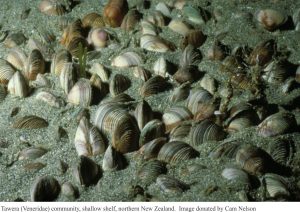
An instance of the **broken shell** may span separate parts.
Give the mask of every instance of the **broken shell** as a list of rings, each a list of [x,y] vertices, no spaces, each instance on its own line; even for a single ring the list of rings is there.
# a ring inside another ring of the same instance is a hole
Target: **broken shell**
[[[82,26],[85,28],[100,28],[105,26],[105,24],[103,18],[100,14],[93,12],[91,13],[90,13],[86,15],[82,18]]]
[[[42,54],[38,49],[33,49],[29,55],[27,63],[26,68],[23,73],[24,73],[25,78],[29,80],[35,80],[38,73],[43,74],[45,71],[45,62],[44,58]]]
[[[149,51],[159,52],[163,53],[168,51],[171,50],[168,43],[161,38],[160,37],[148,34],[145,34],[144,36],[143,34],[140,40],[140,47]]]
[[[47,15],[54,16],[60,16],[66,13],[66,10],[64,6],[57,1],[49,0],[44,0],[40,2],[39,7],[40,12],[41,12]]]
[[[120,27],[122,27],[120,28],[126,31],[130,31],[133,30],[138,23],[141,17],[141,14],[135,9],[131,9],[125,16]]]
[[[188,82],[186,83],[184,83],[174,89],[174,90],[170,96],[170,100],[173,102],[179,102],[184,100],[189,96],[190,90],[190,83]]]
[[[138,124],[140,130],[142,130],[147,123],[153,119],[153,112],[150,105],[144,100],[143,101],[139,103],[136,107],[135,112],[134,114]]]
[[[199,152],[198,152],[194,149],[188,144],[183,142],[178,141],[174,141],[172,142],[166,143],[160,150],[158,154],[157,159],[168,163],[176,163],[178,162],[187,160],[198,157],[199,156]]]
[[[163,56],[162,56],[154,63],[153,70],[156,75],[159,75],[163,77],[167,77],[168,73],[167,72],[167,62]]]
[[[51,85],[49,81],[44,75],[40,74],[38,74],[35,81],[31,81],[30,83],[30,87],[31,86],[35,88],[48,87],[52,86]]]
[[[44,119],[40,117],[32,115],[28,115],[30,116],[25,116],[17,119],[15,120],[12,126],[13,128],[22,129],[31,129],[44,128],[48,126],[48,122]]]
[[[49,92],[43,91],[42,91],[38,93],[35,98],[38,100],[40,100],[50,105],[51,106],[56,107],[58,108],[63,106],[64,105],[63,101],[59,99],[55,96]]]
[[[165,90],[168,86],[167,81],[162,77],[158,75],[152,77],[144,83],[140,89],[140,93],[142,97],[147,97],[156,94]]]
[[[265,181],[266,190],[267,190],[270,196],[270,197],[274,198],[285,197],[289,197],[290,195],[288,184],[288,180],[281,176],[276,174],[270,173],[266,173],[263,178]]]
[[[41,147],[28,147],[30,148],[26,148],[22,150],[19,154],[18,159],[20,160],[27,159],[31,159],[33,160],[38,158],[42,156],[48,152],[49,151]]]
[[[133,52],[127,52],[120,55],[113,59],[111,66],[122,67],[128,67],[137,66],[141,65],[142,61],[142,59],[137,53]]]
[[[145,144],[157,138],[162,137],[165,135],[165,127],[163,123],[159,120],[157,119],[153,119],[155,120],[150,121],[145,125],[141,131],[141,132],[139,140],[139,145],[140,147]]]
[[[23,98],[28,96],[29,92],[29,87],[26,80],[23,76],[18,70],[9,81],[8,86],[7,88],[9,93],[16,96]]]
[[[27,58],[26,54],[22,51],[22,49],[16,47],[10,50],[8,55],[7,56],[7,60],[12,66],[21,71],[25,69]]]
[[[185,36],[189,33],[190,29],[190,26],[185,23],[182,21],[178,19],[175,19],[171,20],[171,21],[168,26],[171,30],[181,35]]]
[[[184,37],[181,42],[181,48],[185,48],[186,46],[191,45],[197,48],[201,46],[202,46],[206,39],[206,37],[201,30],[189,30],[184,36]]]
[[[0,59],[0,83],[3,84],[7,84],[9,81],[13,76],[15,72],[14,68],[12,67],[10,63],[5,60],[1,58]]]
[[[297,126],[297,123],[294,115],[290,113],[286,112],[280,112],[272,115],[268,117],[258,125],[257,130],[259,135],[265,137],[270,137],[287,133],[293,131],[295,126]]]
[[[156,183],[160,188],[163,192],[170,193],[181,193],[189,189],[190,187],[189,185],[177,179],[167,175],[161,175],[157,177],[156,182]]]
[[[88,43],[93,45],[96,48],[94,49],[102,48],[106,47],[109,37],[107,32],[102,28],[92,28],[94,29],[90,30],[88,37]]]
[[[67,101],[75,105],[79,105],[83,107],[87,107],[91,104],[92,98],[92,90],[91,85],[89,80],[82,78],[78,80],[78,81],[72,88],[68,94]]]
[[[121,24],[124,17],[128,10],[127,0],[109,0],[109,1],[104,8],[103,12],[103,16],[105,23],[112,27],[119,27]]]
[[[170,132],[174,127],[178,126],[181,122],[191,119],[193,116],[189,109],[183,106],[174,106],[165,111],[162,118],[164,123],[166,127],[166,132]]]
[[[123,155],[115,150],[111,145],[109,145],[105,152],[103,159],[102,169],[105,171],[113,171],[123,169],[126,165],[127,163]]]
[[[281,138],[270,141],[268,148],[268,151],[269,153],[276,162],[282,165],[286,166],[291,164],[294,157],[296,150],[295,144],[292,140],[280,139]]]
[[[167,170],[165,163],[157,160],[152,160],[145,162],[138,171],[137,174],[138,177],[140,181],[146,184],[149,185],[156,180],[157,177],[162,174],[166,174]]]
[[[263,10],[259,10],[255,16],[260,25],[269,31],[273,31],[277,29],[284,24],[287,20],[288,19],[286,15],[276,10],[270,9],[265,9]]]
[[[75,168],[74,173],[75,179],[82,185],[88,187],[86,186],[96,185],[102,174],[101,169],[93,160],[87,157],[81,155],[80,157],[80,161],[77,167]]]
[[[151,78],[151,72],[139,66],[137,68],[136,66],[133,70],[133,74],[135,77],[140,79],[144,81],[144,82]]]
[[[164,137],[160,137],[146,143],[139,149],[139,152],[142,156],[143,154],[143,159],[148,160],[154,158],[156,158],[162,146],[167,143],[167,139]]]
[[[60,84],[65,93],[68,94],[71,89],[74,85],[76,80],[77,74],[73,63],[64,63],[64,64],[59,77],[60,79]]]
[[[124,92],[125,91],[131,86],[131,82],[129,78],[121,74],[117,74],[115,75],[114,75],[110,82],[109,86],[110,94],[111,92],[112,96],[115,96],[119,94]]]
[[[62,49],[55,53],[52,59],[51,66],[51,73],[55,74],[59,76],[66,62],[67,63],[71,63],[72,61],[72,56],[69,51],[66,50],[66,49]]]
[[[66,196],[68,199],[73,200],[77,199],[79,196],[79,192],[78,188],[71,183],[69,182],[65,182],[61,187],[61,191],[62,195]]]
[[[54,177],[48,176],[45,176],[37,178],[31,188],[30,194],[31,196],[31,201],[36,201],[34,202],[41,201],[54,201],[58,196],[61,190],[60,184],[59,183]]]

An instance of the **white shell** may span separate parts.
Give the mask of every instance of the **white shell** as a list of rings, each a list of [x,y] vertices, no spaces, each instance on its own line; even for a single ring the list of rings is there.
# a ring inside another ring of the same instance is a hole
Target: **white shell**
[[[87,107],[90,105],[92,98],[92,90],[91,85],[89,80],[85,79],[81,78],[83,79],[79,79],[77,83],[73,86],[68,95],[67,100],[68,102],[73,104],[76,105],[80,105],[83,107]]]
[[[26,65],[27,57],[23,50],[17,47],[12,49],[11,49],[8,55],[7,56],[7,61],[17,69],[20,70],[24,70]]]
[[[105,69],[103,65],[99,63],[94,63],[91,68],[89,72],[92,73],[97,74],[103,82],[108,82],[109,80],[109,73],[107,69]]]
[[[22,97],[26,97],[29,93],[29,88],[25,78],[23,76],[20,72],[16,72],[12,77],[9,82],[8,85],[8,92],[16,96]]]
[[[14,68],[12,67],[10,63],[5,60],[1,58],[0,59],[0,83],[2,83],[7,84],[10,79],[11,79],[15,72]]]
[[[61,101],[55,96],[49,92],[43,91],[37,94],[35,98],[38,100],[40,100],[50,105],[51,106],[59,108],[59,107],[63,106],[63,102]]]
[[[154,64],[153,69],[154,73],[163,77],[166,77],[167,75],[167,63],[164,57],[162,55]]]
[[[163,119],[163,123],[165,124],[167,133],[168,132],[172,130],[172,129],[178,125],[183,121],[190,119],[193,117],[192,113],[186,107],[182,106],[175,106],[171,108],[164,112],[162,119]]]
[[[174,19],[169,23],[168,27],[173,31],[184,36],[187,35],[190,30],[190,27],[186,24],[185,23],[178,19]]]
[[[48,79],[42,74],[38,74],[35,81],[30,81],[30,86],[37,88],[46,87],[50,87],[50,83]]]
[[[159,52],[163,53],[169,51],[170,49],[170,48],[166,43],[164,40],[157,36],[146,34],[148,35],[143,35],[140,40],[140,47],[145,49],[149,51]]]
[[[154,35],[154,36],[157,35],[157,30],[155,25],[148,21],[144,20],[139,24],[141,24],[142,32],[143,35],[147,34]]]
[[[159,11],[160,12],[165,16],[169,17],[171,16],[171,12],[170,9],[165,3],[161,2],[157,4],[155,8],[155,10]]]
[[[70,90],[73,86],[75,83],[75,70],[73,64],[74,63],[64,63],[64,65],[61,71],[60,76],[60,84],[62,88],[65,92],[67,94],[68,94]]]
[[[138,66],[142,63],[142,59],[137,53],[133,52],[127,52],[120,55],[113,59],[111,66],[122,67],[127,67]]]

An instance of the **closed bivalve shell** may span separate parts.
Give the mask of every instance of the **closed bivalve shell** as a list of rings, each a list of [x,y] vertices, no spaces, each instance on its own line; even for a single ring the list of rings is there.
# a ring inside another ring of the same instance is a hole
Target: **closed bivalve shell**
[[[112,96],[115,96],[119,94],[124,92],[125,91],[130,87],[131,83],[130,79],[127,77],[121,74],[118,74],[114,75],[110,82],[109,86],[110,94],[111,92]]]
[[[3,84],[7,84],[14,74],[15,72],[14,68],[13,68],[9,62],[1,58],[0,59],[0,83]]]
[[[64,105],[63,101],[59,99],[51,93],[50,92],[42,91],[37,94],[35,98],[38,100],[40,100],[50,105],[51,106],[56,107],[58,108],[63,106]]]
[[[120,55],[113,59],[111,66],[122,67],[128,67],[137,66],[141,65],[142,61],[142,59],[137,53],[133,52],[127,52]]]
[[[26,80],[21,73],[17,71],[9,81],[8,86],[7,88],[9,93],[16,96],[23,98],[28,96],[29,92],[29,87]]]
[[[52,59],[51,66],[51,73],[53,73],[59,76],[66,62],[67,63],[71,63],[72,61],[72,56],[69,51],[68,51],[65,49],[61,49],[55,54],[54,55]]]
[[[22,50],[22,49],[16,47],[16,48],[11,49],[8,55],[7,56],[7,61],[13,66],[17,69],[21,71],[25,71],[24,70],[26,66],[27,57],[25,53]]]
[[[157,138],[162,137],[165,135],[165,127],[163,123],[159,120],[157,119],[155,119],[150,121],[142,128],[141,133],[139,140],[139,145],[140,147],[145,144],[152,140]]]
[[[263,176],[263,177],[265,181],[266,190],[267,190],[270,196],[270,197],[274,198],[285,197],[285,198],[290,196],[290,192],[288,186],[288,180],[281,176],[276,174],[270,173],[268,173]]]
[[[102,168],[105,171],[114,171],[122,169],[126,166],[127,163],[123,155],[115,150],[111,145],[109,145],[105,152],[103,159]]]
[[[144,129],[143,128],[147,123],[153,119],[153,112],[150,105],[146,102],[148,101],[143,100],[143,101],[139,103],[136,107],[135,112],[134,114],[138,124],[140,130]]]
[[[68,94],[71,89],[74,85],[77,77],[77,74],[73,63],[64,63],[64,64],[59,77],[60,81],[60,84],[65,93]]]
[[[167,143],[167,139],[164,137],[154,138],[153,140],[146,143],[139,149],[139,153],[143,156],[143,159],[148,160],[154,158],[156,158],[162,146]]]
[[[169,46],[166,41],[165,41],[161,38],[160,37],[148,34],[145,34],[144,36],[143,34],[140,40],[140,47],[149,51],[158,52],[159,52],[163,53],[168,51],[171,50]]]
[[[184,36],[185,36],[189,33],[190,29],[190,27],[182,21],[177,19],[173,19],[173,21],[172,19],[168,26],[171,30]]]
[[[35,50],[32,50],[28,58],[28,59],[25,71],[23,72],[26,79],[31,80],[35,80],[38,73],[43,74],[45,71],[45,62],[44,58],[42,54],[38,49],[33,49]]]
[[[79,105],[83,107],[87,107],[91,104],[92,98],[92,90],[91,85],[89,80],[81,78],[78,81],[72,88],[69,93],[67,99],[67,101],[75,105]]]
[[[168,193],[181,193],[189,189],[190,187],[189,185],[177,179],[167,175],[161,175],[157,177],[156,182],[156,183],[160,188],[163,192]]]
[[[66,13],[66,10],[64,6],[62,5],[57,1],[51,0],[42,0],[39,5],[39,11],[43,13],[50,16],[60,16]]]
[[[156,180],[157,177],[162,174],[166,174],[167,170],[165,163],[157,160],[151,160],[146,162],[145,162],[138,171],[137,174],[139,180],[144,183],[148,185],[149,185]]]
[[[154,73],[163,77],[167,77],[167,62],[163,56],[161,56],[154,64],[153,69]]]
[[[156,94],[165,90],[168,86],[168,85],[165,79],[162,77],[158,75],[152,77],[144,83],[140,89],[140,93],[142,97],[147,97]]]
[[[31,201],[39,202],[46,201],[53,201],[59,196],[61,189],[59,182],[53,177],[49,176],[45,176],[37,178],[31,188],[30,194],[31,198]]]
[[[264,28],[269,31],[273,31],[277,29],[286,22],[288,18],[287,17],[286,15],[276,10],[270,9],[265,9],[263,10],[259,10],[256,14],[256,18],[260,25]]]
[[[33,129],[44,128],[48,126],[48,122],[44,119],[40,117],[32,115],[28,115],[30,116],[26,116],[16,119],[13,124],[12,127],[18,129]]]

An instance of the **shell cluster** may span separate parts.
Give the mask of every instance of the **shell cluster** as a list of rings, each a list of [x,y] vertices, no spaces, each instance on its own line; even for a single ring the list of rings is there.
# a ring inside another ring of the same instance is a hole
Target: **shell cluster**
[[[8,119],[11,123],[10,129],[17,133],[50,131],[57,141],[55,148],[61,148],[74,158],[60,157],[58,165],[61,175],[40,175],[39,170],[48,168],[46,161],[54,154],[53,144],[39,145],[24,137],[15,161],[8,163],[7,167],[21,163],[25,171],[35,171],[35,179],[32,183],[29,194],[32,201],[80,200],[87,190],[101,189],[106,186],[104,179],[131,171],[132,180],[122,193],[132,200],[155,200],[155,193],[162,192],[167,197],[178,197],[191,196],[199,185],[204,191],[200,195],[207,196],[226,191],[230,193],[245,192],[253,201],[270,200],[299,200],[299,191],[295,191],[295,181],[300,179],[298,167],[299,161],[299,128],[300,66],[291,60],[275,37],[286,29],[300,31],[300,9],[292,16],[295,28],[289,29],[289,16],[282,11],[268,8],[260,8],[252,12],[249,25],[272,37],[243,46],[227,41],[227,32],[212,36],[208,27],[225,22],[221,12],[204,4],[181,0],[167,1],[150,1],[110,0],[95,10],[74,19],[68,19],[68,14],[83,3],[72,0],[42,0],[36,6],[42,15],[56,17],[61,28],[59,35],[40,28],[40,39],[28,38],[20,33],[0,34],[1,41],[8,50],[7,58],[0,58],[0,104],[10,101],[18,101],[44,108],[42,114],[33,110],[23,114],[22,103],[11,110]],[[219,185],[208,185],[200,180],[207,174],[209,169],[220,179],[220,187],[227,186],[231,189],[219,189]],[[238,18],[246,18],[247,14],[237,14]],[[56,116],[47,116],[49,109]],[[21,47],[26,42],[29,50]]]

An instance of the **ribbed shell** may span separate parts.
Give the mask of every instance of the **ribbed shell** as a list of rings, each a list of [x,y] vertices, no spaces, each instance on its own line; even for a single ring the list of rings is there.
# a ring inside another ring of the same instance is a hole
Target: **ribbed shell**
[[[150,160],[148,159],[156,158],[162,146],[167,143],[167,139],[164,137],[160,137],[155,139],[151,141],[150,141],[145,144],[139,149],[139,153],[142,155],[145,160]]]
[[[7,94],[6,88],[2,85],[0,83],[0,103],[4,100]]]
[[[266,185],[266,189],[271,197],[273,198],[284,197],[289,197],[290,195],[290,193],[288,185],[288,180],[281,176],[276,174],[270,173],[268,173],[264,175],[265,185]]]
[[[136,107],[134,114],[138,124],[140,130],[142,130],[147,123],[153,119],[153,112],[151,106],[146,102],[148,101],[143,100],[143,101],[139,103]]]
[[[139,169],[137,173],[138,179],[142,182],[148,185],[155,181],[158,176],[162,174],[166,174],[167,170],[165,163],[157,160],[152,160],[145,162]]]
[[[168,86],[168,85],[165,79],[162,77],[158,75],[152,77],[144,83],[140,89],[140,93],[142,97],[147,97],[156,94],[165,90]]]
[[[81,50],[83,50],[88,47],[88,44],[85,38],[83,37],[75,37],[71,40],[70,40],[69,44],[66,46],[68,51],[70,52],[73,57],[78,58],[83,55],[80,54],[82,54]],[[80,49],[80,46],[82,46],[82,49]]]
[[[92,90],[91,85],[89,80],[81,78],[78,81],[72,88],[69,93],[67,99],[67,101],[75,105],[79,105],[83,107],[87,107],[91,104],[92,98]]]
[[[69,51],[68,51],[65,49],[61,49],[55,54],[54,55],[52,59],[51,66],[51,73],[53,73],[59,76],[66,62],[67,63],[71,63],[72,61],[72,56]]]
[[[64,91],[67,95],[71,89],[74,85],[77,77],[76,71],[74,66],[73,63],[64,63],[63,67],[60,74],[60,83],[61,87]]]
[[[144,36],[143,34],[140,40],[140,47],[149,51],[158,52],[159,52],[163,53],[168,51],[171,50],[168,43],[161,38],[160,37],[148,34],[145,34]]]
[[[294,157],[294,155],[296,151],[296,149],[294,141],[290,140],[283,139],[277,138],[279,139],[275,139],[269,142],[268,151],[269,153],[276,162],[281,164],[282,165],[290,165]]]
[[[154,119],[154,120],[148,122],[144,127],[141,132],[140,138],[139,141],[139,146],[141,147],[143,145],[156,138],[163,137],[165,134],[165,127],[163,123],[159,120],[158,119]]]
[[[18,159],[20,160],[27,159],[31,159],[33,160],[38,158],[42,156],[48,152],[47,150],[41,147],[28,147],[30,148],[26,148],[22,150],[19,154]]]
[[[7,88],[9,93],[16,96],[23,98],[28,96],[29,92],[29,87],[26,80],[23,76],[18,70],[9,81],[8,86]]]
[[[211,107],[213,99],[213,96],[207,91],[201,88],[197,88],[199,89],[193,90],[191,91],[189,96],[187,100],[187,105],[188,109],[193,113],[191,114],[197,115],[195,114],[200,113],[203,111],[207,111],[207,107]]]
[[[163,56],[162,56],[154,63],[153,68],[153,70],[156,75],[161,75],[159,76],[166,77],[167,75],[167,62]]]
[[[91,13],[90,13],[86,15],[82,18],[82,26],[85,28],[93,28],[104,27],[105,25],[103,18],[100,14],[93,12]]]
[[[177,102],[183,101],[184,100],[189,96],[190,90],[190,83],[185,83],[181,84],[178,88],[177,86],[172,93],[171,92],[170,99],[171,101],[176,103]]]
[[[127,67],[138,66],[142,64],[142,59],[137,53],[133,52],[126,52],[114,58],[111,65],[113,66],[120,67]]]
[[[224,141],[217,146],[210,152],[209,157],[216,158],[225,157],[223,156],[230,158],[235,158],[236,156],[236,154],[239,149],[241,145],[241,143],[240,142],[230,141]]]
[[[164,123],[166,127],[166,132],[168,132],[170,131],[181,123],[182,122],[191,119],[193,116],[189,109],[183,106],[174,106],[165,111],[162,118]]]
[[[141,17],[141,15],[136,9],[133,9],[129,10],[127,14],[125,16],[121,24],[121,29],[126,30],[124,31],[129,31],[133,30],[138,23]]]
[[[32,115],[28,115],[30,116],[25,116],[17,119],[15,120],[12,126],[13,128],[24,129],[31,129],[44,128],[48,126],[48,122],[44,119],[40,117]]]
[[[247,173],[241,169],[237,168],[225,168],[222,172],[222,174],[221,175],[226,179],[230,181],[235,182],[241,183],[249,186],[249,188],[251,184],[250,182],[250,178],[248,174],[249,173]]]
[[[47,15],[54,16],[60,16],[66,13],[66,10],[64,6],[57,1],[53,0],[44,0],[40,2],[39,7],[40,12],[41,12]]]
[[[156,183],[160,188],[163,192],[168,193],[181,193],[189,189],[190,187],[189,185],[177,179],[167,175],[161,175],[157,177],[156,182]]]
[[[127,164],[126,160],[121,153],[117,152],[111,145],[109,145],[105,152],[103,159],[102,168],[105,171],[113,171],[123,169],[126,165]]]
[[[51,93],[50,92],[42,91],[38,93],[35,98],[38,100],[42,101],[53,107],[57,107],[58,108],[64,105],[64,102],[63,101],[59,99]]]
[[[169,134],[170,139],[169,140],[170,142],[175,141],[185,141],[185,140],[188,136],[190,134],[191,126],[192,128],[192,123],[190,122],[181,122],[178,126],[174,128],[170,131],[170,136]]]
[[[119,94],[124,92],[125,91],[130,87],[131,83],[130,79],[127,77],[121,74],[115,74],[111,80],[110,79],[109,89],[112,96],[115,96]]]
[[[26,66],[27,58],[26,54],[19,48],[17,47],[10,50],[8,55],[7,56],[7,61],[13,66],[17,69],[20,70],[24,70]]]
[[[24,70],[24,75],[26,79],[31,80],[35,80],[38,73],[43,74],[45,71],[45,62],[44,58],[42,54],[38,49],[33,49],[29,55],[25,71]]]
[[[10,79],[11,79],[15,72],[14,68],[12,67],[10,63],[5,60],[1,58],[0,59],[0,83],[3,84],[7,84]]]

